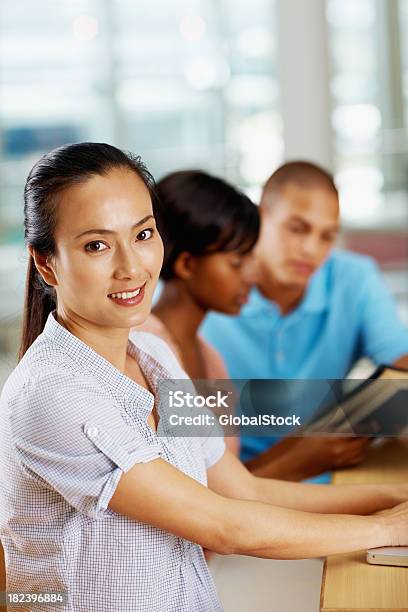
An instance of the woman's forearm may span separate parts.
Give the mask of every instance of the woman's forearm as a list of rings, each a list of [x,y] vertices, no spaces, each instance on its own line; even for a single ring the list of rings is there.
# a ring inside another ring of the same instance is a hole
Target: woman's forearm
[[[377,485],[325,485],[298,483],[278,481],[272,479],[256,478],[254,487],[256,499],[278,506],[310,512],[329,513],[368,514],[394,506],[408,499],[408,485],[397,484]]]
[[[230,518],[231,548],[230,552],[266,558],[285,559],[307,558],[354,551],[372,547],[386,546],[392,542],[379,516],[362,517],[360,516],[315,514],[269,506],[268,504],[245,502],[237,502],[239,506]]]
[[[131,518],[164,530],[222,554],[234,553],[281,559],[312,557],[357,550],[367,547],[408,544],[408,503],[378,515],[368,517],[333,514],[317,514],[279,507],[279,498],[274,505],[254,500],[256,479],[246,471],[235,457],[228,453],[224,460],[224,467],[215,465],[213,469],[224,471],[227,466],[240,477],[244,478],[242,491],[250,489],[251,497],[243,498],[237,489],[235,496],[230,488],[224,495],[209,489],[162,459],[157,459],[142,464],[138,463],[121,476],[109,504],[110,509]],[[277,492],[282,491],[281,497],[287,495],[287,484],[302,491],[302,486],[294,483],[278,483]],[[224,475],[211,473],[209,478],[222,489]],[[327,492],[330,487],[320,487]]]

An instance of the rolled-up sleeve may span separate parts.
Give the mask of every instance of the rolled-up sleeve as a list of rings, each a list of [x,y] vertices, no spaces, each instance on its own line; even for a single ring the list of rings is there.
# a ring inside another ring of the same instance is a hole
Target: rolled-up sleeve
[[[154,441],[148,442],[137,427],[129,425],[122,418],[119,404],[92,388],[92,382],[74,376],[70,373],[57,371],[36,377],[29,382],[14,400],[11,408],[11,429],[14,444],[21,467],[35,478],[39,478],[79,511],[93,518],[99,518],[107,507],[123,472],[128,472],[136,463],[152,461],[160,456],[159,446]]]

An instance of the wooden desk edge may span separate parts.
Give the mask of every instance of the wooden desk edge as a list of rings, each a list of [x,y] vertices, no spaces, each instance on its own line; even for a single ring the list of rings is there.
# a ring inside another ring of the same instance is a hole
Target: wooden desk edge
[[[325,559],[322,576],[320,596],[320,612],[404,612],[408,612],[408,607],[400,608],[391,607],[389,608],[360,608],[328,607],[324,605],[324,600],[326,583],[326,579],[328,568],[328,558]],[[397,443],[390,441],[382,448],[372,449],[370,454],[377,455],[386,452],[390,449],[395,450],[398,454],[402,452],[405,453],[408,446],[408,443],[402,444],[399,440]],[[404,468],[404,475],[399,477],[397,473],[395,479],[393,468],[388,473],[388,469],[385,470],[380,482],[401,482],[406,473],[406,468]],[[337,473],[333,479],[335,484],[344,484],[344,476],[358,473],[359,468],[355,468],[349,471],[347,469]],[[361,467],[365,467],[363,463]],[[354,479],[350,479],[352,483]],[[379,482],[376,480],[373,482]]]
[[[322,576],[321,586],[320,595],[320,599],[319,608],[320,612],[329,612],[324,610],[324,595],[326,578],[327,564],[327,557],[324,562]]]

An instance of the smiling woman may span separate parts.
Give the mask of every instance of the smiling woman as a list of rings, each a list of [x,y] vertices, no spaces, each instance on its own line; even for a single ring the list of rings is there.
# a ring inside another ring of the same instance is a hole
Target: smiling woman
[[[162,242],[156,226],[157,202],[153,186],[154,181],[141,161],[105,144],[84,143],[62,147],[43,157],[29,174],[25,189],[26,238],[31,257],[28,270],[21,350],[21,357],[44,327],[47,317],[58,301],[58,316],[71,331],[80,329],[87,335],[93,332],[80,322],[89,321],[93,329],[101,326],[123,330],[143,321],[149,314],[152,294],[157,281],[163,258]],[[137,308],[124,309],[118,307],[141,305]],[[134,296],[124,295],[137,292]]]
[[[147,317],[163,257],[163,245],[155,224],[157,213],[152,179],[140,161],[106,144],[85,143],[66,146],[44,156],[31,171],[25,188],[25,232],[30,254],[21,359],[4,386],[0,400],[0,534],[5,553],[8,591],[38,599],[37,612],[47,611],[50,592],[61,602],[60,611],[181,612],[221,612],[221,607],[201,547],[225,554],[232,552],[270,558],[302,558],[371,547],[408,544],[408,503],[373,517],[355,516],[389,508],[408,497],[407,485],[323,487],[256,478],[226,449],[222,437],[171,437],[160,435],[158,388],[160,380],[187,378],[172,352],[162,340],[144,332],[128,332]]]

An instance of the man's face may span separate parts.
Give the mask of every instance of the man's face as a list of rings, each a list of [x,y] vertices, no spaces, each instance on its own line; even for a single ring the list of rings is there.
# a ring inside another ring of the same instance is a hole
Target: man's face
[[[267,271],[281,284],[305,289],[311,276],[328,256],[337,236],[339,227],[339,205],[337,196],[324,187],[302,188],[294,184],[289,184],[278,194],[263,193],[261,205],[261,233],[255,252],[262,269]]]

